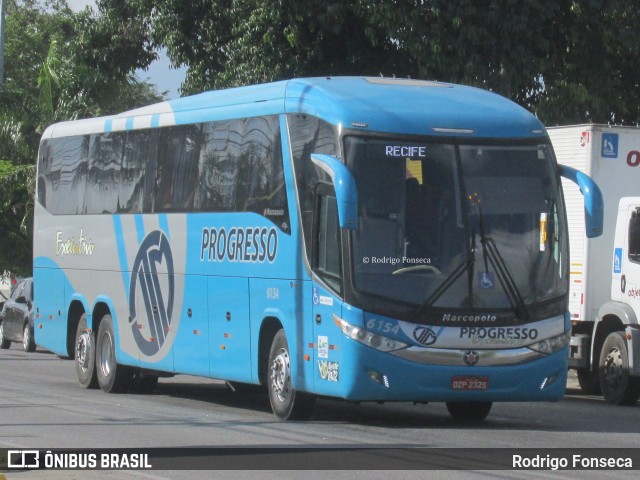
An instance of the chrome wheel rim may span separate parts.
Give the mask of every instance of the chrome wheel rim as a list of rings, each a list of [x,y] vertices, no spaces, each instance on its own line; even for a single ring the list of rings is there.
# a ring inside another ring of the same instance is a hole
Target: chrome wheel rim
[[[79,336],[76,345],[75,355],[76,361],[78,365],[83,371],[87,371],[89,366],[90,350],[90,340],[89,333],[85,331],[84,333]]]
[[[25,326],[23,333],[23,346],[25,350],[27,350],[29,346],[30,342],[30,330],[28,326],[29,325]]]
[[[272,389],[279,401],[283,402],[286,401],[290,393],[290,359],[288,353],[285,349],[280,349],[271,364],[271,376],[270,374]]]
[[[623,373],[623,361],[622,354],[618,348],[612,348],[607,354],[604,364],[604,379],[607,384],[614,389],[620,388],[624,376]]]

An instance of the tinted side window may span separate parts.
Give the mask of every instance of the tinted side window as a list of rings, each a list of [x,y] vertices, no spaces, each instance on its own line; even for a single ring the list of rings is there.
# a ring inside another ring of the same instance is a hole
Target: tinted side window
[[[290,230],[289,215],[282,159],[282,149],[278,115],[162,128],[66,137],[44,141],[41,146],[38,185],[38,200],[53,214],[96,214],[206,211],[211,212],[236,212],[251,211],[267,217],[286,233]]]
[[[287,198],[282,159],[282,149],[278,116],[274,116],[206,123],[202,125],[202,147],[200,151],[199,170],[195,202],[196,211],[228,212],[233,211],[251,211],[267,217],[286,233],[290,230]]]
[[[128,213],[150,212],[152,195],[155,187],[155,176],[148,173],[157,171],[157,157],[159,132],[155,130],[135,130],[127,133],[124,148],[121,171],[121,179],[119,187],[119,212]]]
[[[151,211],[156,212],[175,212],[192,211],[194,204],[194,196],[198,173],[198,160],[200,155],[201,141],[201,134],[200,127],[195,125],[186,125],[163,129],[160,134],[159,147],[157,153],[157,166],[154,170],[156,179],[153,197],[153,205]]]
[[[116,213],[120,210],[119,199],[119,191],[121,176],[121,166],[123,151],[123,132],[90,135],[89,146],[89,158],[85,197],[84,214]]]
[[[199,160],[199,167],[198,186],[196,196],[196,207],[198,211],[227,212],[236,210],[236,190],[240,150],[241,134],[238,121],[228,121],[202,124],[202,130],[203,142]]]
[[[282,149],[278,117],[256,117],[243,122],[243,139],[240,151],[238,181],[236,189],[237,210],[255,212],[268,218],[286,232],[290,229],[288,208],[282,158]]]
[[[87,167],[88,137],[77,136],[52,139],[43,144],[40,153],[41,162],[40,167],[40,174],[38,180],[38,198],[52,213],[82,213]]]
[[[289,115],[287,118],[289,126],[298,198],[301,212],[302,224],[307,254],[307,258],[311,259],[314,198],[315,189],[319,182],[331,183],[329,176],[311,161],[311,153],[320,153],[340,157],[339,140],[335,127],[315,117],[304,115]]]

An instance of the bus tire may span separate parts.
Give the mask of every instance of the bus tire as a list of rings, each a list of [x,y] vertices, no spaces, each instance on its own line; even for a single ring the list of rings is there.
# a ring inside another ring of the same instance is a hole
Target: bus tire
[[[36,346],[33,332],[28,322],[26,322],[23,329],[23,350],[30,353],[36,351]]]
[[[287,339],[284,330],[280,329],[273,338],[270,350],[267,370],[268,374],[267,381],[269,398],[273,413],[281,420],[300,420],[309,418],[313,412],[315,401],[315,396],[302,392],[297,391],[292,387],[291,378],[290,357]]]
[[[601,390],[605,400],[610,404],[615,404],[623,406],[631,406],[635,404],[640,395],[640,379],[629,375],[629,364],[627,347],[627,343],[624,332],[617,331],[609,334],[606,338],[601,350],[599,362],[599,374]]]
[[[488,415],[492,407],[492,402],[476,402],[454,401],[446,402],[447,409],[452,417],[456,420],[466,422],[475,422],[484,420]]]
[[[115,340],[112,317],[107,314],[101,320],[96,341],[96,372],[99,385],[102,390],[107,393],[117,393],[123,391],[132,379],[132,371],[129,367],[121,365],[116,362],[115,347]]]
[[[95,350],[95,335],[92,331],[88,331],[87,327],[86,314],[83,314],[78,323],[75,336],[74,351],[75,367],[78,379],[81,386],[86,389],[98,388],[98,383],[96,371]]]

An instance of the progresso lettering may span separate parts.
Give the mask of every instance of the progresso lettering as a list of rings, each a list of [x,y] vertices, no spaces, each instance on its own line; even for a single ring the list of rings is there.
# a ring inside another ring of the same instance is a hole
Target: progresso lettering
[[[221,262],[225,261],[247,263],[262,263],[266,261],[272,263],[277,256],[278,242],[278,236],[275,227],[232,227],[228,229],[211,227],[202,230],[201,254],[200,261]]]
[[[538,336],[538,330],[534,328],[506,327],[492,327],[488,328],[482,327],[462,327],[460,330],[460,338],[476,339],[481,340],[485,339],[522,340],[535,340]]]

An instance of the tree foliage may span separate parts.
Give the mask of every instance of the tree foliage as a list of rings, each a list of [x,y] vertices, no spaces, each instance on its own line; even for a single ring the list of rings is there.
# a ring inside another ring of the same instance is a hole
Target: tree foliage
[[[136,80],[132,73],[137,68],[147,66],[155,57],[151,47],[146,48],[135,40],[144,37],[134,36],[128,39],[127,32],[136,32],[135,28],[146,29],[135,22],[112,24],[92,15],[90,10],[75,14],[69,8],[65,0],[8,0],[5,21],[5,70],[4,81],[0,86],[0,271],[9,270],[25,275],[30,271],[32,238],[31,225],[33,206],[34,165],[40,136],[48,124],[57,121],[114,113],[160,100],[151,85]],[[108,44],[109,36],[114,40]]]
[[[127,2],[126,16],[149,28],[136,30],[145,45],[152,47],[165,46],[174,65],[189,67],[182,93],[193,93],[207,89],[261,82],[298,76],[353,74],[408,76],[471,84],[501,93],[533,111],[547,124],[591,122],[633,124],[640,122],[639,87],[634,70],[640,59],[639,29],[640,5],[636,0],[559,0],[552,2],[536,0],[355,0],[351,2],[326,0],[131,0]],[[100,11],[113,22],[122,17],[122,0],[98,0]]]
[[[29,201],[26,179],[31,177],[39,136],[46,125],[58,120],[112,113],[159,100],[150,85],[136,81],[131,72],[146,67],[156,58],[156,49],[165,48],[174,66],[188,66],[183,95],[205,90],[303,76],[348,75],[379,75],[431,79],[475,85],[501,93],[533,111],[548,125],[587,122],[633,124],[640,123],[640,87],[636,72],[640,59],[639,27],[640,2],[630,0],[396,0],[97,0],[97,11],[71,12],[65,0],[7,0],[4,84],[0,88],[0,263],[7,261],[7,231],[28,223]],[[31,241],[25,236],[22,243],[30,247]]]

